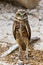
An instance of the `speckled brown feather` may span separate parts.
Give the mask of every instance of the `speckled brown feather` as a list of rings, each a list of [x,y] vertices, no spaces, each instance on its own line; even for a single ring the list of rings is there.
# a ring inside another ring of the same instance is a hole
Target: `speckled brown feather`
[[[24,50],[26,50],[26,43],[24,43],[28,40],[29,41],[31,36],[31,32],[30,27],[27,20],[25,22],[25,20],[21,22],[23,23],[17,22],[20,20],[16,21],[15,19],[13,26],[13,34],[18,43],[22,48]],[[21,29],[20,27],[21,25]]]

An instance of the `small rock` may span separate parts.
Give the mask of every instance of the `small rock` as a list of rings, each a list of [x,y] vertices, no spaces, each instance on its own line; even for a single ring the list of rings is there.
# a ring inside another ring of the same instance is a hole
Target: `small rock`
[[[39,15],[39,21],[43,20],[42,19],[41,15],[40,17]]]
[[[20,58],[16,57],[15,59],[18,60]]]
[[[25,63],[24,65],[26,65]]]
[[[11,55],[11,58],[15,59],[15,56]]]
[[[26,65],[30,65],[32,64],[28,64]]]
[[[18,60],[17,64],[15,65],[24,65],[23,61]]]

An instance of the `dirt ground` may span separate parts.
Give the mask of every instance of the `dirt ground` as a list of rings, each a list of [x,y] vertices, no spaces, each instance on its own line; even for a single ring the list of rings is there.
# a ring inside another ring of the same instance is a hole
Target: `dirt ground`
[[[31,29],[31,33],[32,31],[31,36],[32,37],[37,37],[35,36],[40,37],[40,41],[37,42],[33,44],[32,45],[30,49],[32,50],[30,52],[29,50],[29,58],[27,61],[26,58],[24,59],[23,60],[24,65],[43,65],[43,0],[41,0],[39,6],[38,5],[37,9],[34,9],[29,11],[29,9],[26,10],[30,12],[33,14],[35,14],[35,16],[29,15],[28,14],[28,19]],[[13,36],[12,31],[12,27],[14,19],[15,13],[18,9],[22,9],[22,7],[11,6],[13,5],[6,3],[1,3],[0,1],[0,57],[2,53],[3,55],[3,51],[4,52],[9,49],[9,47],[13,46],[12,45],[16,44],[16,42]],[[18,65],[18,61],[20,61],[20,60],[17,53],[18,53],[18,49],[12,52],[12,53],[5,57],[1,58],[0,59],[0,65]],[[34,49],[32,49],[32,48],[33,48]]]

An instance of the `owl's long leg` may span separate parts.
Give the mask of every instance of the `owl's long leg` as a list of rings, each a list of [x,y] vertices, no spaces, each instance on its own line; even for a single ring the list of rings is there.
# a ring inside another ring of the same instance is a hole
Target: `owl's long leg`
[[[28,60],[28,46],[26,44],[26,57]]]
[[[26,48],[26,59],[28,59],[28,47],[29,43],[27,39]]]
[[[20,46],[19,49],[19,55],[18,53],[19,59],[23,60],[25,58],[24,53],[24,52]]]
[[[21,49],[22,51],[21,46],[19,46],[19,52],[18,56],[20,57],[21,53]]]

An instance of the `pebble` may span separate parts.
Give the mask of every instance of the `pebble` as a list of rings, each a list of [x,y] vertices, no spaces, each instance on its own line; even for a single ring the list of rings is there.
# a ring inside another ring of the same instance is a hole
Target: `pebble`
[[[16,57],[15,59],[18,60],[20,58]]]
[[[28,64],[26,65],[30,65],[32,64]]]
[[[18,60],[17,64],[15,65],[24,65],[23,61]]]

